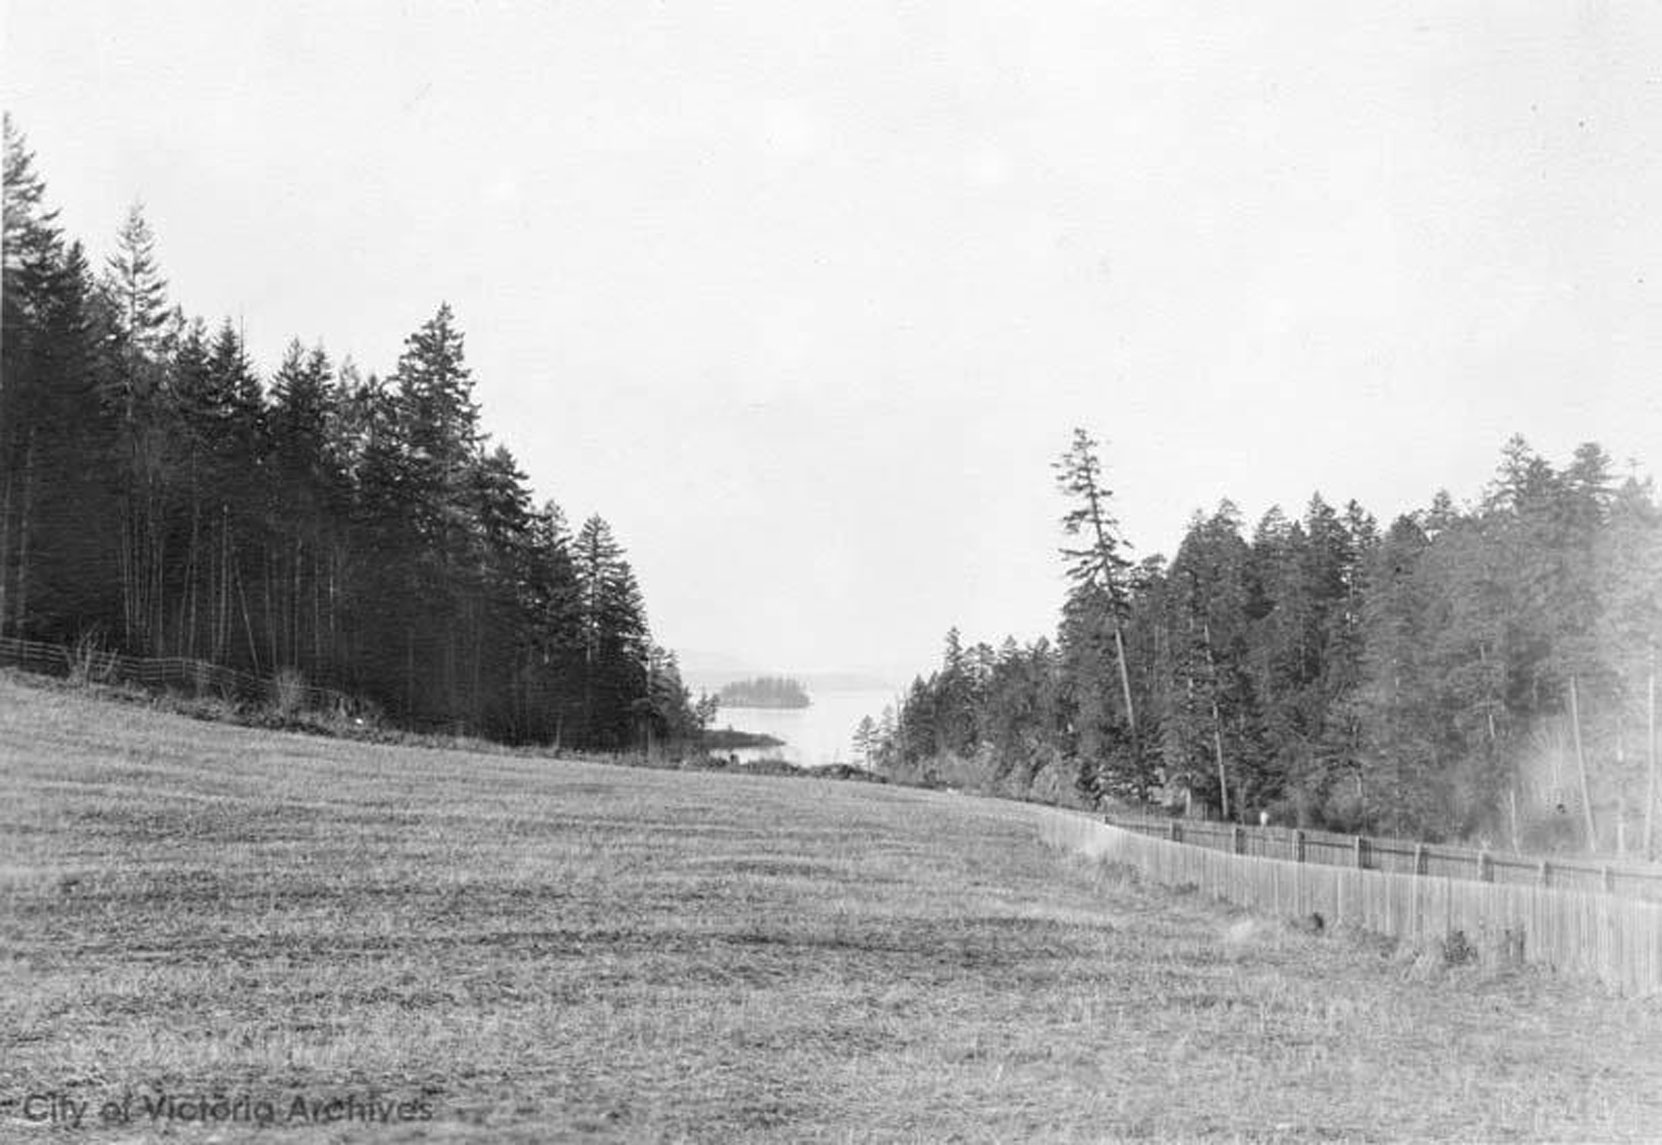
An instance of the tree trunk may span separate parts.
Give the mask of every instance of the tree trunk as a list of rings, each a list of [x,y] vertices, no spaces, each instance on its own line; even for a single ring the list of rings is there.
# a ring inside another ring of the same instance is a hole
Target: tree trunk
[[[1587,768],[1582,739],[1579,711],[1577,678],[1572,675],[1570,681],[1570,692],[1573,739],[1577,761],[1589,852],[1597,850],[1597,838]]]
[[[31,428],[24,457],[23,482],[18,533],[17,584],[15,614],[16,619],[15,630],[20,637],[27,637],[27,627],[31,518],[34,478],[34,457],[36,442],[36,431]]]
[[[11,504],[13,480],[10,472],[0,466],[0,482],[4,483],[0,491],[0,637],[4,637],[8,629],[8,587],[10,576],[10,538]]]
[[[154,650],[153,655],[164,656],[168,654],[166,634],[166,596],[167,542],[161,496],[155,498],[155,509],[152,519],[152,560],[153,564],[152,633],[151,646]]]
[[[339,591],[340,571],[346,561],[340,542],[336,541],[329,565],[328,574],[327,612],[328,620],[328,653],[331,663],[339,665],[343,658],[339,625]]]
[[[311,588],[312,669],[315,674],[321,672],[324,661],[322,642],[321,607],[321,592],[322,570],[321,559],[322,549],[320,544],[314,542],[312,553]]]
[[[1657,798],[1658,770],[1658,759],[1656,717],[1656,652],[1651,647],[1648,692],[1647,746],[1647,800],[1646,804],[1644,849],[1647,858],[1655,859],[1655,817]]]
[[[132,508],[132,498],[129,494],[120,527],[120,538],[118,546],[118,559],[122,606],[123,640],[129,644],[132,640],[135,626],[134,545],[134,525]]]
[[[1214,748],[1220,786],[1221,812],[1223,819],[1227,821],[1230,816],[1230,804],[1221,735],[1221,721],[1217,704],[1215,698],[1212,703]]]
[[[1209,620],[1203,623],[1203,639],[1209,673],[1211,677],[1210,684],[1214,747],[1220,785],[1221,812],[1224,819],[1229,820],[1229,801],[1227,776],[1221,739],[1221,714],[1217,699],[1218,689],[1217,669],[1210,636]]]
[[[200,572],[200,503],[196,487],[196,482],[193,475],[192,484],[192,519],[186,573],[186,595],[185,614],[183,623],[185,655],[191,658],[199,658],[196,638]]]
[[[262,591],[265,627],[267,635],[270,654],[269,662],[274,670],[282,662],[279,627],[276,622],[273,610],[273,582],[277,579],[274,570],[278,563],[272,552],[269,542],[261,544],[261,555]]]
[[[250,669],[253,674],[260,675],[260,659],[248,604],[245,579],[241,574],[240,562],[235,559],[234,549],[231,571],[237,578],[238,596],[251,660]]]
[[[1135,745],[1137,737],[1137,725],[1129,680],[1127,663],[1120,623],[1116,618],[1113,629],[1120,683],[1127,714],[1127,721]]]
[[[29,429],[28,434],[28,445],[23,452],[23,502],[17,524],[17,629],[17,636],[28,636],[28,528],[30,515],[35,499],[35,430]]]
[[[231,555],[228,505],[222,503],[220,556],[219,597],[215,633],[215,662],[222,662],[227,656],[229,644],[230,613],[229,585],[231,573]]]
[[[304,663],[303,648],[303,606],[304,602],[302,573],[303,565],[303,544],[299,536],[298,526],[291,558],[293,565],[290,583],[290,598],[288,611],[290,615],[289,636],[290,645],[289,652],[292,662],[298,668]]]

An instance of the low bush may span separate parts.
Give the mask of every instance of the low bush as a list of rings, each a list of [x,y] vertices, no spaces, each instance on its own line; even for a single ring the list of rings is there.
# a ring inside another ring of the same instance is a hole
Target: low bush
[[[308,707],[306,682],[302,673],[291,667],[283,667],[276,672],[270,683],[270,704],[275,715],[285,721],[296,719]]]
[[[1444,966],[1456,966],[1467,965],[1476,961],[1478,957],[1478,949],[1468,938],[1463,930],[1455,929],[1445,936],[1440,945],[1440,955]]]
[[[110,680],[113,670],[113,657],[106,647],[102,628],[95,627],[82,633],[66,651],[68,677],[72,683],[78,686],[106,683]]]

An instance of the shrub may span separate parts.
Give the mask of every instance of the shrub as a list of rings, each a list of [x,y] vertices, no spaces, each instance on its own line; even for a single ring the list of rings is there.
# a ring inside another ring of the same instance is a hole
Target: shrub
[[[286,667],[278,670],[271,680],[271,707],[275,714],[283,720],[291,720],[307,708],[307,686],[304,676],[297,669]]]
[[[1455,929],[1442,939],[1440,952],[1443,964],[1447,966],[1467,965],[1477,960],[1479,953],[1476,946],[1471,943],[1463,930]]]
[[[1494,959],[1498,966],[1521,966],[1525,960],[1525,931],[1522,924],[1514,926],[1502,928],[1495,942]]]
[[[1524,851],[1540,854],[1560,853],[1579,850],[1583,844],[1583,831],[1576,817],[1566,807],[1562,811],[1555,808],[1525,822],[1520,833],[1520,843]]]
[[[204,661],[197,660],[191,662],[189,673],[195,696],[200,699],[212,699],[227,701],[231,698],[225,685],[216,675],[214,666]]]
[[[1373,825],[1369,810],[1362,795],[1350,787],[1342,787],[1330,793],[1323,808],[1321,817],[1327,829],[1346,834],[1368,834]]]
[[[1326,931],[1326,920],[1320,912],[1313,912],[1290,920],[1290,924],[1294,929],[1306,934],[1315,935],[1323,935]]]
[[[1064,760],[1046,763],[1034,776],[1029,789],[1029,798],[1037,802],[1080,809],[1084,806],[1068,765]]]
[[[78,686],[107,682],[113,673],[114,657],[105,647],[102,628],[94,627],[83,632],[65,652],[69,681]]]

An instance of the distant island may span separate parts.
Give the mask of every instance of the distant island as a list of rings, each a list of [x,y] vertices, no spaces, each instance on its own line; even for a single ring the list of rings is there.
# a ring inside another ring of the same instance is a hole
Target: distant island
[[[811,705],[810,695],[800,681],[786,677],[758,677],[729,683],[721,688],[718,696],[721,707],[737,707],[787,709],[805,708]]]

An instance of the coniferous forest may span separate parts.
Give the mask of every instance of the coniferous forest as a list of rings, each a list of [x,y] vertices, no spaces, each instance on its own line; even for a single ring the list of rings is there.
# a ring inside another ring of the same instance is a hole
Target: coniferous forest
[[[892,777],[1083,805],[1154,802],[1256,823],[1264,810],[1280,823],[1446,839],[1474,837],[1530,849],[1649,847],[1656,842],[1656,653],[1662,630],[1662,514],[1649,481],[1619,474],[1598,444],[1584,444],[1557,466],[1516,437],[1504,445],[1494,479],[1474,504],[1457,506],[1448,493],[1384,526],[1353,500],[1339,509],[1315,495],[1295,519],[1277,507],[1250,525],[1229,501],[1192,519],[1174,558],[1133,561],[1117,523],[1098,444],[1079,430],[1057,467],[1069,587],[1055,640],[968,646],[951,630],[939,669],[915,683],[869,738],[873,763]]]
[[[32,154],[8,118],[5,125],[3,329],[0,344],[0,635],[66,643],[94,639],[133,655],[196,658],[268,676],[285,670],[356,696],[403,726],[459,728],[507,740],[618,748],[692,734],[710,705],[694,706],[671,654],[653,643],[639,586],[619,541],[599,515],[573,530],[554,501],[536,502],[509,449],[485,437],[457,317],[441,305],[383,377],[298,343],[262,378],[234,325],[187,317],[170,299],[153,234],[135,207],[100,265],[58,225]],[[1054,638],[991,647],[948,634],[942,663],[860,739],[874,765],[891,777],[1092,806],[1115,800],[1197,806],[1226,817],[1444,838],[1484,837],[1521,846],[1655,845],[1656,649],[1662,638],[1662,515],[1650,480],[1622,473],[1595,443],[1556,463],[1516,437],[1502,447],[1493,481],[1466,504],[1440,492],[1429,505],[1382,525],[1360,505],[1313,498],[1294,517],[1276,508],[1250,524],[1229,501],[1193,518],[1174,557],[1133,560],[1096,443],[1080,431],[1057,467],[1069,587]]]
[[[0,362],[0,634],[64,643],[94,639],[133,655],[201,659],[267,676],[285,670],[359,697],[402,726],[456,728],[503,739],[617,748],[691,733],[697,721],[672,655],[653,643],[640,589],[620,542],[599,515],[573,530],[554,501],[536,503],[509,449],[486,438],[456,316],[444,305],[410,337],[390,374],[369,374],[294,342],[274,372],[262,378],[234,325],[187,317],[171,302],[151,230],[136,206],[118,233],[114,253],[101,267],[58,224],[25,139],[5,121],[3,358]]]

